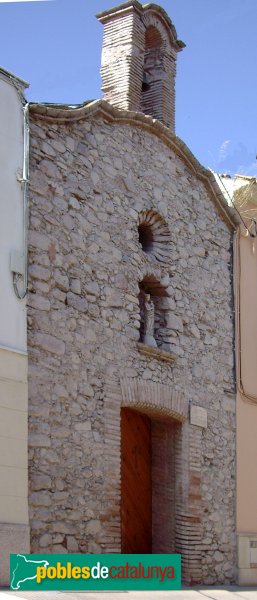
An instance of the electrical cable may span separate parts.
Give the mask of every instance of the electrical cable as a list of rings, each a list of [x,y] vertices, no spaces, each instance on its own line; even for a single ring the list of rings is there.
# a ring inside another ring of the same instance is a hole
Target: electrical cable
[[[238,229],[235,234],[234,239],[234,286],[235,308],[236,342],[236,377],[237,389],[242,399],[247,401],[252,404],[257,404],[257,396],[251,394],[246,391],[243,381],[242,376],[242,363],[241,356],[242,352],[241,327],[241,299],[240,297],[241,287],[240,283],[241,279],[241,265],[240,242],[240,230]]]

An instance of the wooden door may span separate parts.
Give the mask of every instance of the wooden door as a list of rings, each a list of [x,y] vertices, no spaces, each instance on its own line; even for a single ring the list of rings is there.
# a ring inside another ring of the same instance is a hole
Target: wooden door
[[[121,410],[121,519],[122,553],[152,553],[152,496],[151,473],[151,422],[148,417],[133,410],[125,408]]]

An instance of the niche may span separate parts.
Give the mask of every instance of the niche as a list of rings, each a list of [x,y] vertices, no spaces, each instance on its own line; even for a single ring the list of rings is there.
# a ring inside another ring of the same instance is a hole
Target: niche
[[[158,212],[153,209],[143,211],[139,214],[138,223],[138,228],[139,242],[144,252],[153,258],[158,262],[168,262],[170,259],[171,249],[172,243],[169,228],[165,220]]]
[[[170,299],[167,291],[154,276],[148,275],[139,284],[139,295],[140,321],[140,342],[165,350],[169,350],[169,344],[167,338],[167,329],[166,325],[167,321],[167,316],[170,310]]]

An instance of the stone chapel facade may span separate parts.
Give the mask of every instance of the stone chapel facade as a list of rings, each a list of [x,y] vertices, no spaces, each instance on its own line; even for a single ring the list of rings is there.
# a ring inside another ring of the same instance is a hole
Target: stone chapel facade
[[[174,132],[176,55],[183,47],[167,14],[155,3],[144,6],[133,0],[97,16],[104,26],[102,73],[104,98],[78,107],[30,104],[31,135],[28,328],[29,368],[29,502],[32,552],[182,552],[184,579],[187,583],[227,583],[236,581],[235,450],[236,442],[233,307],[231,268],[231,239],[237,223],[233,210],[228,207],[212,174],[202,167]]]

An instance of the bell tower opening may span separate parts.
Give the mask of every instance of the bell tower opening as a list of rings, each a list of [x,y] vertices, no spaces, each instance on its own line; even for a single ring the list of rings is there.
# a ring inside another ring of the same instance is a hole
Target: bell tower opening
[[[163,65],[163,40],[158,30],[154,26],[150,25],[146,30],[145,37],[145,44],[142,87],[141,102],[141,111],[146,114],[148,114],[155,118],[160,119],[161,115],[160,108],[161,104],[160,100],[161,90],[161,81],[165,75]]]

